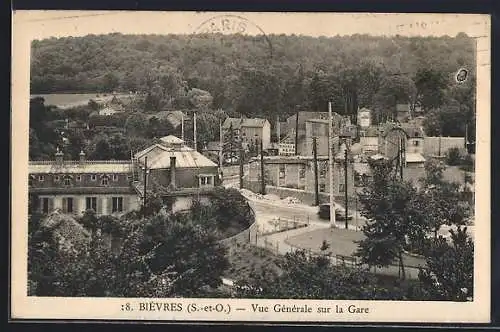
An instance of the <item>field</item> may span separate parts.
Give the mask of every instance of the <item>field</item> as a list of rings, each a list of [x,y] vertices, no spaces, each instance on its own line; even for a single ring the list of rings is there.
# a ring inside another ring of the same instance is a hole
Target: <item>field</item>
[[[310,250],[314,253],[319,253],[348,256],[353,256],[358,247],[357,241],[361,241],[364,237],[363,233],[350,230],[340,229],[319,229],[292,237],[287,240],[288,244],[294,247]],[[414,256],[404,255],[405,266],[416,268],[420,266],[425,266],[425,260]],[[322,252],[320,248],[324,240],[325,240],[329,247]]]
[[[103,101],[108,101],[112,99],[113,95],[111,94],[98,94],[94,93],[78,94],[69,94],[47,94],[31,95],[30,98],[37,97],[43,97],[45,100],[45,105],[52,105],[62,109],[85,105],[89,102],[90,99],[98,100]]]

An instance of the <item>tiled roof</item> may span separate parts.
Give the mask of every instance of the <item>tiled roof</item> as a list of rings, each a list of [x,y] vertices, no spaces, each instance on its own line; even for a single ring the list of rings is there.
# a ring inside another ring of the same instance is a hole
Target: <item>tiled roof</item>
[[[227,129],[231,127],[231,124],[233,129],[238,129],[242,127],[263,127],[267,121],[266,119],[260,118],[226,118],[226,119],[223,124],[223,128]]]
[[[67,174],[82,173],[129,173],[132,169],[132,165],[131,161],[126,160],[124,161],[87,161],[81,165],[78,161],[63,161],[63,165],[59,165],[56,161],[30,161],[28,168],[30,174],[46,174],[57,173],[62,174],[69,173]]]
[[[426,159],[419,153],[408,153],[408,151],[405,155],[406,162],[425,162]]]
[[[144,159],[147,155],[148,168],[153,169],[159,169],[170,168],[170,157],[176,157],[176,167],[181,168],[217,167],[218,166],[214,162],[195,150],[185,146],[178,148],[169,148],[159,144],[155,144],[142,151],[137,153],[135,156],[141,163],[144,163]]]
[[[172,135],[170,135],[160,138],[160,140],[162,143],[169,144],[183,144],[184,142],[183,140],[177,137]]]

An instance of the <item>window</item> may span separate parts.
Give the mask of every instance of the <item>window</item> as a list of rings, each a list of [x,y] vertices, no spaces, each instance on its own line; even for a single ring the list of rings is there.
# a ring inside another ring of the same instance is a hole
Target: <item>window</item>
[[[122,212],[123,210],[123,197],[112,197],[112,213],[117,212]]]
[[[48,213],[49,211],[49,198],[45,198],[47,197],[41,199],[42,203],[41,205],[42,209],[42,213]]]
[[[95,174],[94,174],[90,176],[91,180],[92,181],[96,181],[97,178]]]
[[[101,185],[104,186],[108,186],[109,184],[109,178],[107,176],[103,176],[105,177],[102,177],[101,181]]]
[[[345,192],[345,185],[346,184],[343,183],[339,184],[339,192],[343,192],[341,193]]]
[[[86,197],[86,210],[93,209],[95,211],[97,211],[97,198],[95,197]]]
[[[200,185],[211,185],[212,183],[212,177],[208,176],[201,176],[200,179]]]
[[[76,177],[76,181],[79,182],[81,181],[81,175],[77,175]]]
[[[118,181],[118,175],[117,174],[113,174],[113,181]]]
[[[55,183],[56,182],[59,182],[60,178],[60,177],[56,175],[54,178]]]
[[[43,175],[39,175],[38,178],[39,182],[43,182],[44,180],[44,176]]]
[[[285,179],[286,167],[285,165],[279,165],[279,178],[281,179]]]
[[[73,198],[71,197],[64,197],[63,200],[63,212],[66,213],[73,213]]]
[[[320,183],[319,186],[319,191],[321,192],[325,192],[326,190],[326,184],[324,183]]]
[[[64,184],[65,186],[69,186],[71,185],[71,181],[70,177],[65,177],[64,180]]]
[[[414,140],[413,143],[414,146],[419,146],[419,142],[420,143],[418,140]]]

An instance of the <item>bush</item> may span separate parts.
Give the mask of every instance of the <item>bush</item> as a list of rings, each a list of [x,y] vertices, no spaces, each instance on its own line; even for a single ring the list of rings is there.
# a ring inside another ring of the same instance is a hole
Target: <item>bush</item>
[[[446,154],[446,163],[451,166],[456,166],[460,165],[462,160],[462,156],[461,152],[459,148],[454,147],[454,148],[449,149]]]

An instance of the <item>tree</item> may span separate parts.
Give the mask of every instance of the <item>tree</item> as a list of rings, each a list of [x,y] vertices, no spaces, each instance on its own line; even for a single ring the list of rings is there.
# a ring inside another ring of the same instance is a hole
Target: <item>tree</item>
[[[428,67],[422,67],[424,68],[419,68],[415,75],[414,81],[417,89],[417,99],[419,103],[426,111],[434,108],[439,108],[443,104],[444,98],[444,90],[447,84],[446,78],[442,72]]]
[[[423,185],[416,199],[420,200],[420,204],[425,212],[425,219],[428,226],[434,234],[434,238],[437,238],[438,232],[442,225],[464,225],[470,212],[470,207],[466,203],[462,201],[459,184],[445,181],[443,177],[444,165],[437,161],[432,160],[425,163],[426,177],[420,180]]]
[[[367,218],[366,223],[362,228],[365,238],[359,242],[359,247],[355,255],[361,257],[362,262],[372,266],[389,266],[395,259],[399,261],[402,279],[405,279],[405,273],[403,255],[408,239],[423,238],[427,230],[421,212],[420,202],[416,198],[418,193],[411,183],[398,181],[389,176],[391,169],[389,162],[381,162],[377,164],[372,163],[373,179],[359,195],[362,215]]]
[[[405,299],[405,290],[393,286],[389,288],[379,281],[376,276],[364,270],[333,266],[328,258],[324,256],[310,256],[303,250],[299,250],[293,253],[287,253],[280,264],[281,272],[266,271],[248,280],[239,280],[237,284],[236,297],[249,297],[283,299],[334,299],[338,300],[353,299],[359,300],[368,299],[372,300],[376,299],[380,300],[384,299],[399,300]]]
[[[191,106],[199,110],[206,110],[210,108],[212,104],[213,98],[211,94],[207,91],[200,89],[196,88],[192,88],[187,94],[187,96],[189,99]]]
[[[473,296],[474,256],[474,244],[467,232],[467,227],[459,228],[456,231],[450,230],[451,238],[451,243],[449,243],[442,237],[435,239],[432,246],[431,251],[427,259],[427,268],[420,271],[419,278],[422,283],[424,289],[428,291],[432,299],[436,300],[459,301],[471,301]]]

